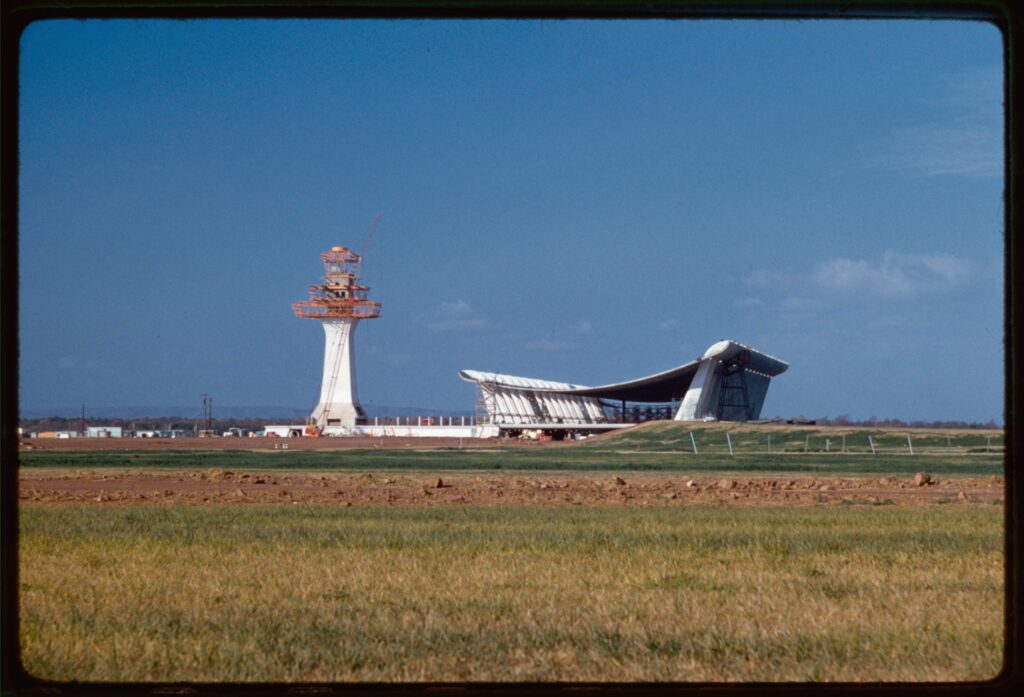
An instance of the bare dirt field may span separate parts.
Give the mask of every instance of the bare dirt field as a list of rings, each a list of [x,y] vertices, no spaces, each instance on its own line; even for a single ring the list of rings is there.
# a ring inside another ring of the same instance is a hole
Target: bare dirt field
[[[422,506],[452,505],[581,506],[679,506],[689,504],[723,504],[745,506],[765,504],[826,505],[896,505],[1001,503],[1005,493],[1002,477],[931,477],[927,484],[913,478],[869,477],[703,476],[657,473],[546,473],[542,475],[449,473],[442,474],[258,472],[212,470],[150,473],[107,471],[21,470],[19,498],[25,503],[109,505],[113,504],[196,505],[223,504],[310,504]]]

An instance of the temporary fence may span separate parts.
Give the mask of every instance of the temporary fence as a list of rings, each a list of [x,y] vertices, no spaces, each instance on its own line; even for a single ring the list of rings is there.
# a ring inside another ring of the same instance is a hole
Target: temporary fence
[[[373,417],[364,425],[383,426],[414,426],[418,427],[429,426],[478,426],[478,420],[473,416],[433,416],[406,416],[384,417]]]

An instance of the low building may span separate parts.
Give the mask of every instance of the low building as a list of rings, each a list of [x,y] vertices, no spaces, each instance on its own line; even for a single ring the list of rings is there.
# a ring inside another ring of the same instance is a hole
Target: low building
[[[37,437],[40,438],[52,438],[65,439],[78,437],[80,434],[75,431],[44,431],[42,432],[38,432]]]
[[[123,428],[119,426],[88,426],[86,430],[86,437],[95,438],[123,438]]]

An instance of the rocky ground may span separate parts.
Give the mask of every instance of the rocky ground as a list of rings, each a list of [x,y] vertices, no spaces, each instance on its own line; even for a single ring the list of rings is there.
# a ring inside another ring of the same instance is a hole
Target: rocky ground
[[[251,504],[384,505],[407,506],[466,505],[566,506],[583,505],[620,506],[681,506],[691,504],[723,504],[745,506],[768,504],[818,505],[900,505],[1001,503],[1005,494],[1003,478],[942,478],[920,473],[912,478],[881,477],[691,476],[674,473],[503,474],[443,473],[279,473],[211,470],[195,472],[134,472],[23,470],[19,473],[19,497],[24,503],[63,504],[242,505]]]

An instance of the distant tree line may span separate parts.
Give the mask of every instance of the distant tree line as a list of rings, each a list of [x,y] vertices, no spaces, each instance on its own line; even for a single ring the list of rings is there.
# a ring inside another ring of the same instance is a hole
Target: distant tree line
[[[98,419],[86,418],[84,423],[86,427],[93,426],[110,426],[121,427],[126,431],[165,430],[183,430],[189,432],[205,428],[205,420],[201,418],[186,418],[170,416],[135,419]],[[19,420],[19,424],[25,432],[78,431],[82,428],[82,418],[52,416],[43,418]],[[233,427],[250,430],[258,430],[269,424],[278,424],[294,421],[286,419],[264,419],[242,418],[219,419],[215,418],[212,422],[213,430],[219,433]]]

